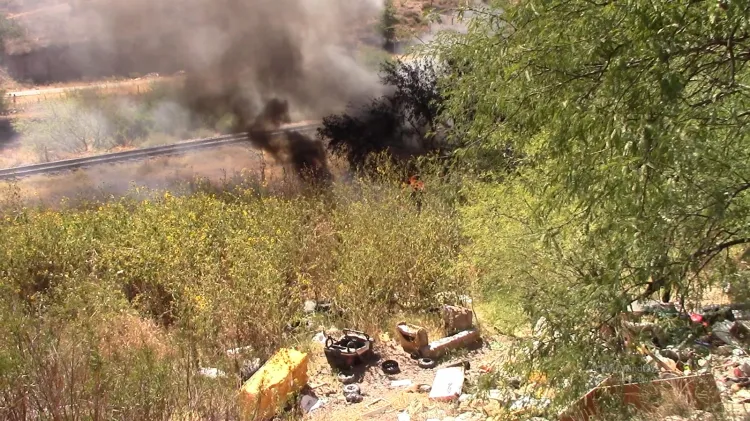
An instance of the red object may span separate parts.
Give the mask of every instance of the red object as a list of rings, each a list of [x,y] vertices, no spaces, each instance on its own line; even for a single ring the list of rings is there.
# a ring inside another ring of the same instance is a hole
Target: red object
[[[735,378],[745,377],[745,375],[742,370],[738,367],[735,367],[733,370],[733,374]]]
[[[690,316],[691,320],[695,323],[699,323],[703,322],[703,316],[699,314],[695,313],[691,313]]]
[[[415,191],[419,191],[424,189],[424,184],[423,182],[419,180],[419,176],[414,175],[416,176],[411,176],[409,179],[409,184]]]

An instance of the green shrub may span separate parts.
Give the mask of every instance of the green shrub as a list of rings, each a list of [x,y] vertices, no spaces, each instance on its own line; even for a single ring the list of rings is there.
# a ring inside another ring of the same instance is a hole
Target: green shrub
[[[438,197],[427,196],[420,214],[401,185],[381,180],[355,180],[323,192],[303,192],[287,197],[240,185],[223,193],[203,189],[190,195],[135,191],[130,198],[53,210],[24,207],[14,195],[7,198],[0,213],[0,235],[5,243],[0,255],[0,418],[23,419],[25,413],[44,413],[65,418],[165,419],[169,414],[189,414],[211,418],[219,414],[234,417],[235,377],[213,380],[196,376],[197,367],[218,367],[231,374],[236,368],[224,350],[241,346],[251,346],[250,356],[267,357],[281,346],[297,343],[299,333],[307,342],[312,332],[289,330],[289,324],[303,319],[302,304],[305,299],[330,300],[341,313],[332,321],[354,328],[372,329],[404,308],[417,311],[431,305],[439,293],[466,287],[454,271],[460,238],[457,221]]]

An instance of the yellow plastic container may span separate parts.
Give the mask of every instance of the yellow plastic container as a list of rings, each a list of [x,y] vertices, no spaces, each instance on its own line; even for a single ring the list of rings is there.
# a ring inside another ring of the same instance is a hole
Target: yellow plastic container
[[[239,399],[242,419],[246,421],[258,421],[273,417],[292,395],[308,383],[307,367],[309,359],[307,354],[291,349],[281,349],[242,386]]]

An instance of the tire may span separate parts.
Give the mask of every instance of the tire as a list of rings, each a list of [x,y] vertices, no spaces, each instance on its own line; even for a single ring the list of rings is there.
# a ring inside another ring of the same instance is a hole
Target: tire
[[[352,393],[350,394],[345,395],[345,398],[348,403],[360,403],[362,402],[364,398],[361,394]]]
[[[384,373],[389,375],[393,375],[397,374],[401,372],[398,362],[397,362],[393,360],[385,360],[381,365],[381,367]]]
[[[342,384],[347,385],[354,383],[355,383],[357,377],[353,374],[349,374],[341,373],[338,375],[338,379]]]
[[[437,367],[437,361],[430,358],[420,358],[418,361],[418,366],[423,369],[432,369],[436,367]]]
[[[343,387],[343,391],[345,395],[356,394],[358,395],[361,394],[361,389],[359,385],[355,384],[348,384]]]

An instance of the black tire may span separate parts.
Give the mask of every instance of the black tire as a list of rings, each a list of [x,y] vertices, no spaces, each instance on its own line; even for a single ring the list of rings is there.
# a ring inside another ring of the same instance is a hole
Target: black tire
[[[432,369],[436,367],[437,367],[437,361],[430,358],[420,358],[418,361],[418,366],[423,369]]]
[[[381,365],[381,367],[384,373],[389,375],[393,375],[398,374],[401,372],[398,362],[397,362],[393,360],[385,360]]]

